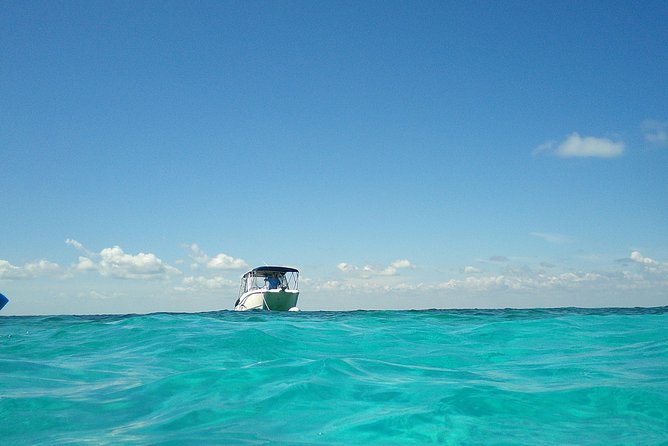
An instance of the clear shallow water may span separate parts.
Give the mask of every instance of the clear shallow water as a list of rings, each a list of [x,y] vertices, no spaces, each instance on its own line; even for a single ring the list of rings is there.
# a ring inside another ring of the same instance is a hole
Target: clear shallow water
[[[668,307],[651,309],[463,310],[285,313],[217,313],[114,316],[0,317],[0,443],[8,445],[95,444],[171,445],[198,444],[344,444],[555,445],[668,445]]]

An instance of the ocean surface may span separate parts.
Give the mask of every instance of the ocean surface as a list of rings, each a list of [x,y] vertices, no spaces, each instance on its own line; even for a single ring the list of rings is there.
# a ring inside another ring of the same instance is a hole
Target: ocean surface
[[[648,309],[442,310],[273,313],[220,311],[211,313],[92,316],[0,317],[0,445],[157,445],[246,444],[347,445],[351,444],[542,445],[668,445],[668,307]]]

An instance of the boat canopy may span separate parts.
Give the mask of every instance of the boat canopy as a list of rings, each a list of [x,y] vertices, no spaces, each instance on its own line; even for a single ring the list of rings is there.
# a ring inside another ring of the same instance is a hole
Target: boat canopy
[[[282,273],[284,274],[289,272],[294,273],[300,273],[297,269],[287,267],[275,266],[262,266],[253,269],[245,274],[246,275],[251,274],[255,276],[269,276],[275,273]]]

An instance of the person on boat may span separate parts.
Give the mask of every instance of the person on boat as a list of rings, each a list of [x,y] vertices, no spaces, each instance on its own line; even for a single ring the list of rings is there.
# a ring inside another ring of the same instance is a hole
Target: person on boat
[[[277,289],[280,284],[280,281],[276,274],[273,274],[267,277],[268,287],[270,289]]]

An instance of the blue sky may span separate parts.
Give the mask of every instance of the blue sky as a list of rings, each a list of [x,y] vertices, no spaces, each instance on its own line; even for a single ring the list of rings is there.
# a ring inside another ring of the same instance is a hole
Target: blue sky
[[[664,2],[286,2],[128,2],[24,1],[0,3],[0,210],[0,290],[11,299],[3,314],[205,311],[232,307],[241,273],[257,264],[285,264],[302,269],[300,308],[308,309],[668,305],[668,5]]]

